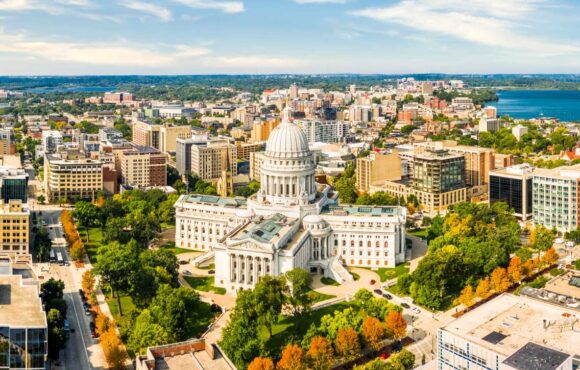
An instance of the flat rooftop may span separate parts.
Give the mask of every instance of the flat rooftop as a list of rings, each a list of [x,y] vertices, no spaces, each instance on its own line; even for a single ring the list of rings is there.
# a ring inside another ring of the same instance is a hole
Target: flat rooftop
[[[557,370],[570,356],[571,355],[558,351],[530,342],[503,361],[503,363],[515,369],[522,370]]]
[[[322,212],[323,214],[338,215],[361,216],[383,217],[392,216],[399,216],[403,215],[402,207],[394,206],[355,206],[357,205],[347,206],[331,205],[324,208]]]
[[[252,239],[262,243],[274,243],[278,241],[280,237],[290,231],[292,226],[297,219],[289,218],[281,214],[277,213],[257,221],[252,221],[247,224],[232,236],[232,239],[237,240],[241,240]]]
[[[21,327],[47,327],[46,319],[39,296],[39,290],[36,284],[30,285],[23,284],[23,277],[20,275],[0,275],[0,326]]]
[[[180,196],[176,204],[181,203],[203,204],[234,208],[245,207],[247,202],[245,198],[239,197],[232,198],[228,197],[222,197],[209,195],[191,194]]]
[[[580,331],[573,331],[573,324],[580,316],[580,311],[522,296],[517,296],[505,293],[494,299],[471,311],[441,329],[507,357],[512,355],[526,346],[529,342],[540,343],[545,347],[571,355],[580,355]]]
[[[19,155],[4,155],[2,159],[0,161],[0,165],[10,168],[14,168],[19,169],[17,168],[22,168],[22,165],[21,160]]]

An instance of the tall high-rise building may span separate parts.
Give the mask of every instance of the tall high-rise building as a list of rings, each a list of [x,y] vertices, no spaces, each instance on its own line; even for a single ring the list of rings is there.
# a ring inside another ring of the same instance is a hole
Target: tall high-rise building
[[[191,150],[192,146],[197,145],[203,145],[207,143],[208,139],[207,134],[194,134],[191,138],[185,139],[178,138],[176,141],[176,168],[181,177],[191,173]]]
[[[142,146],[147,146],[155,148],[164,153],[174,153],[176,150],[176,143],[177,139],[187,139],[192,137],[192,130],[190,125],[177,126],[169,124],[154,124],[143,121],[136,121],[133,126],[133,136],[132,141],[136,144]]]
[[[0,129],[0,156],[8,155],[12,155],[16,154],[16,143],[13,128],[7,127]]]
[[[13,199],[6,202],[0,199],[0,230],[2,241],[2,253],[13,255],[26,255],[30,253],[29,249],[30,221],[30,213],[26,204],[19,199]]]
[[[532,217],[532,211],[533,167],[528,164],[522,164],[493,170],[489,172],[489,201],[491,205],[497,202],[506,202],[508,206],[514,210],[514,215],[523,221],[529,221]]]
[[[378,184],[381,185],[387,180],[400,180],[402,175],[401,173],[402,169],[401,160],[397,151],[384,154],[372,152],[366,157],[357,159],[356,174],[356,187],[359,192],[369,192],[370,186]]]
[[[99,160],[88,159],[83,157],[71,156],[65,153],[57,154],[45,154],[44,163],[44,187],[46,191],[48,201],[53,201],[62,198],[72,200],[77,199],[96,199],[98,193],[103,190],[103,162]]]
[[[296,124],[305,132],[307,139],[310,144],[317,142],[330,143],[344,142],[346,139],[349,132],[350,126],[349,122],[337,121],[304,120],[296,120]]]
[[[278,126],[279,122],[278,120],[270,120],[262,122],[256,122],[252,125],[251,136],[251,142],[263,142],[268,140],[270,134],[274,128]]]
[[[122,183],[129,186],[143,188],[155,186],[165,186],[167,183],[167,155],[152,147],[136,146],[129,150],[122,151],[120,157]]]
[[[289,90],[289,96],[291,99],[295,99],[298,98],[298,86],[294,83],[290,85]]]
[[[195,145],[191,147],[191,173],[196,175],[204,180],[213,181],[217,181],[221,176],[223,168],[223,163],[226,162],[226,156],[229,156],[229,163],[232,176],[237,176],[237,150],[236,145],[232,144],[228,139],[210,139],[207,143],[200,145]]]

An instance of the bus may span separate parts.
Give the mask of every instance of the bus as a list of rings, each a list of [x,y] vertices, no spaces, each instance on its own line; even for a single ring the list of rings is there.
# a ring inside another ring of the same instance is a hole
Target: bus
[[[50,251],[50,257],[49,261],[51,262],[55,262],[56,260],[56,256],[55,251],[56,250],[52,249]]]
[[[57,252],[57,261],[59,265],[64,265],[64,262],[63,257],[61,252]]]

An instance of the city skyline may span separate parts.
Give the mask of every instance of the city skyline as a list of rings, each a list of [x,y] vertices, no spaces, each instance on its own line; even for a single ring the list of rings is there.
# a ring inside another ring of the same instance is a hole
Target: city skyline
[[[148,74],[365,73],[576,73],[580,71],[578,33],[574,26],[578,22],[579,6],[572,1],[529,1],[519,0],[497,1],[470,1],[468,6],[457,0],[280,0],[273,2],[250,0],[177,0],[154,1],[137,0],[0,0],[0,75]]]

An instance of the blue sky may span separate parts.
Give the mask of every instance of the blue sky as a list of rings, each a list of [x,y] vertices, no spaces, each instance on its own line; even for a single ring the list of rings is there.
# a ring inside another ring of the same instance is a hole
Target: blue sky
[[[456,73],[580,73],[580,1],[574,0],[213,0],[0,0],[0,75],[46,74],[161,74],[256,73],[422,73],[433,72]]]

